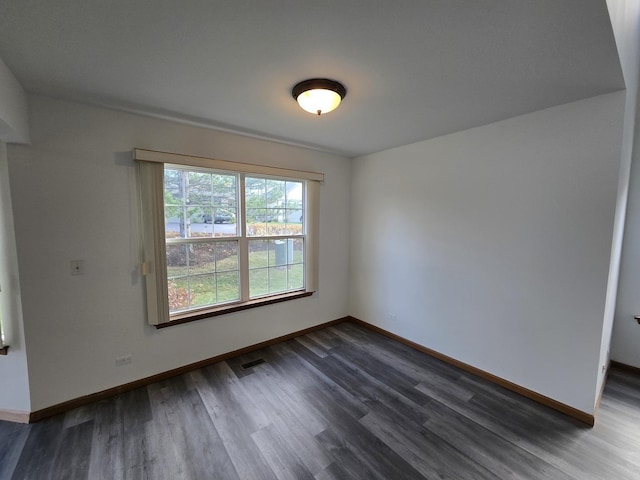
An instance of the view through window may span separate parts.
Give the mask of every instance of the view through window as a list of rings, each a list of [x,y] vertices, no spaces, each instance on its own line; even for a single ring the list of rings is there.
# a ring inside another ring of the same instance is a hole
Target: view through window
[[[174,314],[305,289],[305,236],[304,219],[305,180],[268,177],[198,168],[166,165],[164,169],[164,214],[169,312]]]

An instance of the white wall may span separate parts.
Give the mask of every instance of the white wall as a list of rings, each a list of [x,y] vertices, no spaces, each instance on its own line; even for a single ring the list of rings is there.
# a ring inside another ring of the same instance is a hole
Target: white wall
[[[26,96],[20,84],[8,68],[4,62],[0,58],[0,141],[9,142],[25,143],[29,141],[29,131]]]
[[[10,175],[23,302],[25,333],[29,343],[28,359],[33,410],[132,381],[348,315],[348,231],[350,164],[345,158],[309,150],[165,121],[35,96],[29,96],[32,146],[9,146]],[[138,240],[135,171],[130,151],[136,147],[326,173],[321,189],[320,252],[319,291],[311,297],[158,330],[145,324],[143,283],[138,273]],[[70,276],[70,260],[85,260],[86,275]],[[134,363],[119,367],[114,366],[114,357],[131,353]]]
[[[607,3],[626,86],[626,94],[618,188],[618,194],[613,236],[608,286],[600,351],[600,365],[609,365],[611,343],[615,314],[621,265],[621,256],[628,199],[637,96],[638,84],[638,70],[640,54],[640,40],[638,16],[640,9],[636,0],[608,0]],[[606,368],[601,368],[598,375],[598,391],[601,391],[606,378]]]
[[[594,409],[617,192],[625,92],[618,92],[525,115],[493,124],[355,159],[352,168],[351,225],[351,314],[408,339],[588,413]]]
[[[607,0],[627,89],[623,147],[623,173],[629,174],[629,166],[631,171],[630,180],[620,191],[621,195],[628,193],[625,228],[614,326],[611,344],[611,359],[640,368],[640,327],[632,317],[640,314],[640,121],[637,120],[640,113],[640,98],[638,94],[640,71],[640,3],[636,0]],[[603,344],[606,339],[607,329],[603,338]]]
[[[0,398],[0,411],[10,411],[20,413],[30,412],[30,402],[26,346],[24,337],[18,269],[6,147],[5,142],[26,142],[29,138],[26,96],[20,84],[0,58],[0,275],[0,315],[3,320],[3,330],[6,344],[10,346],[10,355],[0,357],[0,380],[3,386]]]
[[[640,140],[640,120],[636,117],[633,159],[629,191],[627,215],[625,227],[618,295],[615,320],[611,346],[611,359],[622,363],[640,368],[640,327],[633,317],[640,314]]]
[[[20,294],[19,277],[16,249],[7,156],[5,143],[0,142],[0,267],[0,316],[3,322],[3,331],[6,344],[10,346],[9,355],[0,357],[0,380],[2,384],[0,398],[0,410],[26,413],[30,411],[30,401],[26,350]]]

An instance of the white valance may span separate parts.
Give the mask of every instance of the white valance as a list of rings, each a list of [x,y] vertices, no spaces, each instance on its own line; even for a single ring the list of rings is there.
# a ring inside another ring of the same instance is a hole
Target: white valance
[[[251,164],[201,157],[157,151],[136,148],[133,152],[134,159],[139,161],[156,162],[166,164],[184,165],[236,172],[277,176],[316,181],[324,181],[324,174],[320,173],[275,167]]]

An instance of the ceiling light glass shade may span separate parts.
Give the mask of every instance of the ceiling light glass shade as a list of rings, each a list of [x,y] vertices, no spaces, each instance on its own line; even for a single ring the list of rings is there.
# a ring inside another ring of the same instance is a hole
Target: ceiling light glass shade
[[[317,89],[313,89],[300,94],[297,99],[298,103],[302,109],[308,112],[320,115],[321,114],[329,113],[339,106],[341,99],[338,93],[330,90]]]
[[[292,88],[292,95],[297,101],[301,108],[308,112],[319,115],[328,113],[337,108],[346,94],[346,89],[338,82],[327,79],[311,79],[299,83]]]

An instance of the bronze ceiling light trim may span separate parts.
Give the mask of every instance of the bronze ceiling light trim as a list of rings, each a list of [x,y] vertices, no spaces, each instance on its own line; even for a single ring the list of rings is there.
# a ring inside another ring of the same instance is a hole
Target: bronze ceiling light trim
[[[292,96],[298,103],[302,109],[310,113],[319,115],[328,113],[336,109],[346,95],[346,88],[340,83],[334,80],[323,78],[315,78],[300,82],[293,87],[292,92]]]

